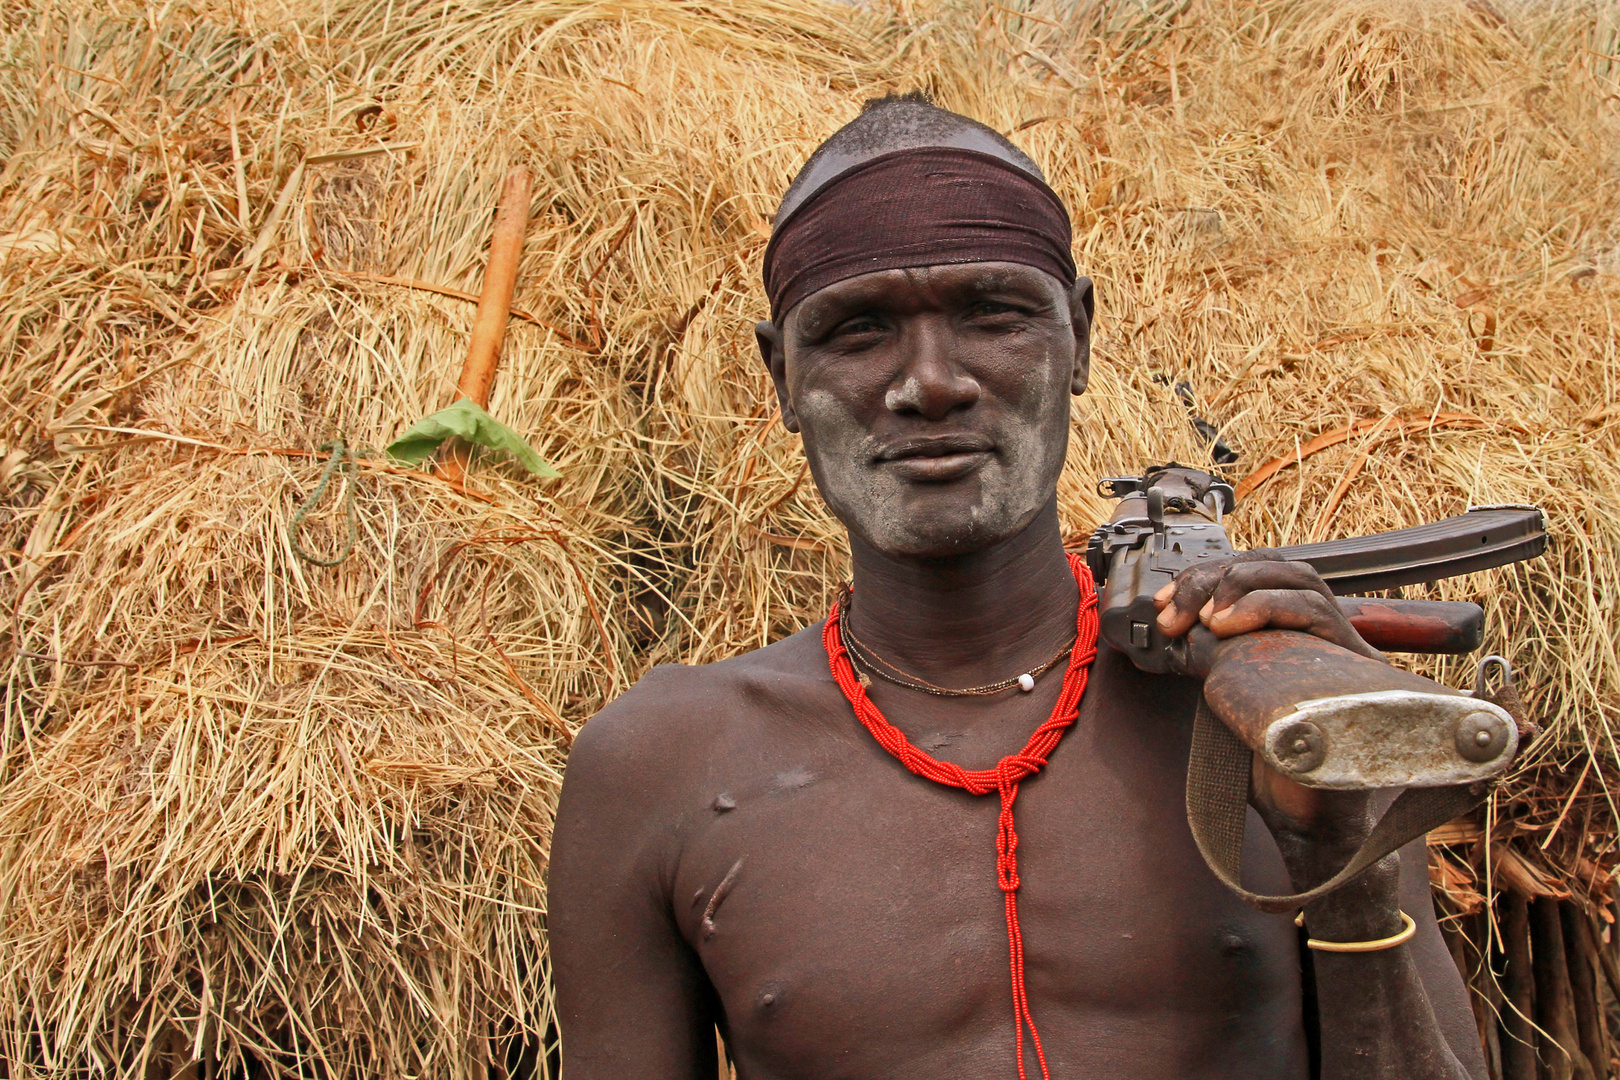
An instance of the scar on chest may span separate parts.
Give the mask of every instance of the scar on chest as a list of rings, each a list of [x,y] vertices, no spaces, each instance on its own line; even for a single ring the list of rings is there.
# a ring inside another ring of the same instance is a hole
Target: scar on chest
[[[781,771],[773,775],[771,779],[771,789],[777,793],[785,793],[804,788],[814,783],[820,778],[813,772],[807,768],[800,766]]]
[[[718,931],[714,919],[721,905],[733,886],[745,861],[740,858],[732,866],[712,894],[704,910],[700,924],[702,938],[708,940]]]

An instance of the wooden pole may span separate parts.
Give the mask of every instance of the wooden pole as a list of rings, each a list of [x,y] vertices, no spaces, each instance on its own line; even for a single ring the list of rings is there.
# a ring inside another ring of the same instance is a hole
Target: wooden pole
[[[467,354],[458,383],[458,398],[468,398],[486,409],[516,287],[517,274],[526,233],[533,190],[533,177],[525,167],[512,168],[504,182],[498,205],[489,256]],[[464,477],[468,449],[458,442],[440,462],[437,472],[444,478],[458,482]]]
[[[1500,1026],[1496,1019],[1505,1011],[1503,988],[1495,973],[1492,960],[1493,913],[1488,906],[1473,917],[1473,941],[1478,942],[1478,956],[1473,985],[1476,1006],[1482,1030],[1490,1080],[1504,1080],[1504,1066]]]
[[[1488,910],[1471,915],[1460,916],[1458,923],[1464,930],[1457,935],[1466,945],[1467,966],[1465,970],[1465,980],[1481,1043],[1489,1080],[1502,1080],[1502,1064],[1497,1019],[1502,1011],[1499,987],[1490,963],[1490,916]]]
[[[486,409],[515,291],[518,267],[525,239],[533,188],[533,177],[525,167],[513,168],[506,178],[499,201],[488,261],[466,359],[458,384],[458,393]]]
[[[1591,1066],[1581,1048],[1558,899],[1543,895],[1530,904],[1530,915],[1539,1025],[1549,1038],[1540,1039],[1544,1057],[1554,1080],[1594,1080]]]
[[[1589,918],[1587,924],[1589,937],[1592,942],[1592,949],[1600,963],[1600,969],[1604,974],[1610,990],[1610,995],[1615,1001],[1620,1002],[1620,964],[1616,960],[1611,946],[1604,945],[1601,939],[1601,933]]]
[[[1585,913],[1575,903],[1565,903],[1561,905],[1562,924],[1568,959],[1568,970],[1581,1048],[1597,1078],[1607,1078],[1609,1055],[1608,1042],[1598,990],[1593,936]]]
[[[1532,1019],[1535,1014],[1535,983],[1532,964],[1527,900],[1513,892],[1500,893],[1503,910],[1501,933],[1506,954],[1505,987],[1507,1000],[1502,1014],[1504,1031],[1501,1040],[1503,1080],[1537,1080],[1537,1067]]]

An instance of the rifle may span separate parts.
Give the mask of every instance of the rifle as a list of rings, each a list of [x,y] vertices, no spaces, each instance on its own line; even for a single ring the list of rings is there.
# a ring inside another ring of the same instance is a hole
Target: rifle
[[[1152,596],[1184,568],[1235,556],[1221,520],[1236,504],[1232,487],[1206,473],[1171,463],[1137,478],[1105,478],[1098,494],[1123,500],[1113,520],[1094,531],[1087,549],[1088,565],[1103,591],[1100,636],[1144,671],[1201,677],[1208,710],[1271,767],[1304,785],[1337,790],[1468,785],[1498,774],[1512,761],[1519,744],[1519,724],[1501,705],[1364,657],[1305,633],[1271,629],[1219,640],[1200,627],[1183,639],[1166,639],[1158,628]],[[1369,536],[1272,549],[1274,558],[1310,563],[1336,594],[1381,590],[1448,577],[1536,557],[1547,547],[1543,513],[1535,506],[1487,506],[1435,523]],[[1471,603],[1344,597],[1339,601],[1353,626],[1375,648],[1392,651],[1460,654],[1477,649],[1483,638],[1483,610]]]

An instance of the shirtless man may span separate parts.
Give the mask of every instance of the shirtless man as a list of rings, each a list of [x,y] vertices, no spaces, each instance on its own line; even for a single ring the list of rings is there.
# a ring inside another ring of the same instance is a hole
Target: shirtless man
[[[1178,1078],[1482,1078],[1485,1072],[1464,990],[1434,924],[1421,841],[1305,911],[1311,937],[1333,941],[1379,940],[1400,931],[1402,909],[1420,925],[1411,943],[1361,955],[1306,951],[1290,916],[1260,914],[1222,887],[1198,855],[1184,816],[1185,777],[1197,685],[1140,673],[1105,645],[1086,647],[1088,577],[1064,556],[1054,495],[1071,426],[1068,398],[1087,386],[1092,289],[1070,261],[1068,217],[1029,159],[993,130],[915,99],[885,99],[827,140],[786,192],[765,266],[773,317],[756,332],[788,429],[800,433],[817,488],[849,532],[855,590],[841,631],[820,624],[741,657],[703,667],[660,666],[586,724],[571,753],[552,850],[549,921],[566,1080],[683,1080],[716,1075],[716,1025],[741,1079],[874,1080],[1046,1076],[1059,1080]],[[1372,656],[1307,566],[1250,561],[1179,580],[1160,620],[1174,634],[1201,623],[1222,637],[1270,625],[1306,630]],[[1367,832],[1367,798],[1314,792],[1257,772],[1245,862],[1252,887],[1277,894],[1325,880]],[[1057,741],[1013,791],[1016,867],[997,856],[1004,794],[975,794],[917,773],[877,740],[870,705],[918,752],[969,770],[993,768],[1055,720]],[[1032,686],[968,696],[927,692],[1008,682],[1059,656]],[[1076,717],[1059,699],[1087,679]]]

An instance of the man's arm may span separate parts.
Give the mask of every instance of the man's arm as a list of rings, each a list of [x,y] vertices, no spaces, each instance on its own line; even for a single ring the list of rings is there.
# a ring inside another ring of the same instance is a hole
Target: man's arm
[[[1321,1080],[1444,1078],[1451,1080],[1485,1077],[1483,1059],[1459,974],[1440,944],[1438,957],[1433,946],[1439,935],[1428,890],[1426,860],[1407,867],[1412,852],[1405,848],[1401,856],[1390,855],[1343,888],[1305,907],[1305,924],[1310,937],[1333,942],[1375,941],[1401,932],[1403,911],[1418,924],[1418,934],[1405,945],[1368,953],[1312,952],[1321,1056]],[[1257,764],[1257,806],[1279,843],[1295,889],[1303,891],[1330,877],[1358,848],[1373,824],[1372,799],[1361,793],[1330,793],[1326,813],[1314,799],[1300,818],[1301,806],[1268,786]]]
[[[1455,994],[1439,993],[1432,1003],[1411,942],[1394,948],[1364,953],[1313,952],[1323,1080],[1469,1080],[1471,1070],[1461,1063],[1483,1064],[1472,1039],[1455,1032],[1449,1039],[1439,1020],[1456,1021]],[[1186,571],[1160,594],[1162,630],[1174,637],[1200,623],[1220,637],[1272,627],[1305,631],[1367,656],[1383,658],[1362,640],[1313,570],[1304,564],[1251,559]],[[1374,820],[1371,792],[1332,792],[1300,786],[1255,760],[1252,801],[1277,840],[1296,890],[1303,891],[1325,880],[1346,863],[1370,831]],[[1400,860],[1393,854],[1344,887],[1305,908],[1306,927],[1313,938],[1333,942],[1373,941],[1397,934],[1403,927]],[[1433,934],[1433,909],[1425,894],[1424,903],[1408,915]],[[1448,980],[1447,971],[1432,971],[1428,979],[1439,986]],[[1461,983],[1452,966],[1449,982]]]
[[[548,927],[565,1073],[569,1080],[671,1080],[714,1076],[717,1068],[712,993],[700,961],[674,925],[667,878],[672,868],[674,806],[667,805],[668,778],[676,765],[659,748],[669,740],[666,725],[648,722],[649,695],[634,689],[587,723],[571,750],[553,840],[548,879]]]
[[[1370,953],[1313,952],[1323,1080],[1362,1078],[1484,1078],[1484,1062],[1460,977],[1441,943],[1428,890],[1426,859],[1417,862],[1410,847],[1399,858],[1393,854],[1343,888],[1305,908],[1306,927],[1311,937],[1334,942],[1372,941],[1399,933],[1402,910],[1418,924],[1418,932],[1408,944]],[[1257,800],[1277,839],[1296,888],[1302,891],[1326,879],[1346,862],[1371,828],[1371,812],[1357,823],[1357,812],[1342,804],[1334,808],[1332,825],[1317,819],[1309,828],[1291,820],[1267,795]],[[1369,802],[1364,796],[1351,794],[1347,797]]]

